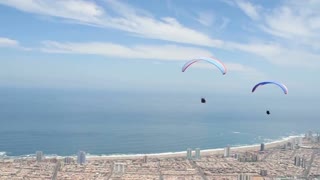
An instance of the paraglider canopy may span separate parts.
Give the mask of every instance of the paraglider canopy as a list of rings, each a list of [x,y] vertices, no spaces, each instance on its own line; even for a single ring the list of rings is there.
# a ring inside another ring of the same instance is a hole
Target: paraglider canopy
[[[205,62],[209,63],[217,67],[223,75],[225,75],[227,71],[226,67],[221,61],[216,58],[212,57],[198,57],[200,58],[196,58],[189,61],[185,63],[183,67],[182,68],[182,72],[185,72],[189,67],[195,63],[202,61]]]
[[[252,93],[255,92],[256,89],[261,86],[269,84],[273,84],[278,86],[279,87],[283,90],[284,94],[288,94],[288,90],[287,87],[283,84],[278,82],[272,81],[264,81],[266,82],[261,82],[255,85],[252,90]]]
[[[206,99],[205,98],[201,98],[201,103],[206,103]]]

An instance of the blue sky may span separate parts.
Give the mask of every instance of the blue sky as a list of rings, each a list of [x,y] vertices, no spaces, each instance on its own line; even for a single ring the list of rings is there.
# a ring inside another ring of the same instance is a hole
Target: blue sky
[[[314,82],[320,75],[320,32],[320,2],[315,0],[296,1],[278,0],[251,1],[241,0],[187,0],[155,0],[151,1],[125,0],[17,0],[0,0],[0,87],[74,88],[149,91],[212,91],[248,93],[255,83],[266,80],[275,80],[285,83],[293,94],[315,94],[320,90],[320,86]],[[185,62],[194,57],[213,55],[225,63],[228,69],[228,74],[223,76],[213,67],[203,64],[194,67],[185,73],[181,73],[181,68]]]

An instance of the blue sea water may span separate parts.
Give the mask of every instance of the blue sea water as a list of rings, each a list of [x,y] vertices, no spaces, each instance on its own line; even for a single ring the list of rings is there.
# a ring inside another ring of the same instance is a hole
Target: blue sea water
[[[242,95],[207,95],[207,104],[201,104],[199,95],[190,93],[158,92],[122,92],[94,90],[25,89],[1,88],[0,93],[0,152],[6,152],[7,156],[14,156],[32,154],[41,149],[45,154],[55,154],[63,156],[76,154],[80,149],[92,154],[131,154],[185,151],[188,147],[194,148],[209,149],[225,147],[227,145],[239,145],[260,143],[268,140],[304,133],[310,129],[315,130],[320,124],[316,109],[316,102],[307,98],[296,98],[286,99],[289,102],[268,100],[268,97],[258,100]],[[271,110],[271,115],[264,114],[267,107]]]

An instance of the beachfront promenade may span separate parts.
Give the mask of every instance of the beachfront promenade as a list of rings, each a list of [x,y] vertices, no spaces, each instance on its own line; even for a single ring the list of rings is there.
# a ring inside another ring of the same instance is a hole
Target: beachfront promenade
[[[38,163],[35,157],[23,158],[4,158],[0,159],[0,179],[6,179],[10,180],[21,179],[68,179],[72,180],[79,179],[108,179],[113,180],[117,179],[134,180],[154,179],[175,180],[199,180],[206,179],[211,180],[244,179],[248,178],[252,180],[273,179],[280,179],[284,177],[303,179],[312,179],[320,175],[320,143],[304,138],[300,146],[292,146],[292,139],[271,144],[267,144],[264,151],[260,151],[260,146],[240,148],[231,148],[230,157],[224,157],[223,150],[201,151],[201,159],[186,159],[186,152],[182,153],[155,155],[141,156],[87,157],[87,161],[83,165],[78,164],[76,158],[72,157],[66,162],[66,158],[58,157],[47,158]],[[256,159],[251,157],[258,157]]]

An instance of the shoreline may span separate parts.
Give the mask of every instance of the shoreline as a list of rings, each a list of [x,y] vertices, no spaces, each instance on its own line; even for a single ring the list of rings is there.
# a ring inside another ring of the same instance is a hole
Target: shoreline
[[[90,160],[99,160],[103,159],[107,160],[120,159],[118,160],[125,159],[137,159],[142,158],[145,156],[152,158],[166,158],[185,157],[186,155],[186,151],[181,151],[179,152],[168,152],[160,153],[140,154],[133,154],[113,155],[87,155],[87,159]],[[273,148],[292,140],[296,138],[303,137],[302,133],[301,135],[295,135],[282,138],[283,139],[276,140],[269,142],[264,143],[265,145],[265,149]],[[260,146],[260,144],[253,144],[253,145],[234,146],[234,147],[230,146],[230,150],[232,154],[234,151],[241,152],[259,150]],[[201,150],[201,156],[208,156],[212,155],[223,154],[224,152],[224,148],[216,148],[214,149],[205,149]]]
[[[117,154],[103,155],[105,154],[97,155],[91,155],[89,152],[85,157],[89,160],[99,160],[103,159],[108,160],[113,160],[117,159],[121,160],[126,159],[138,159],[143,157],[146,156],[153,158],[164,158],[185,157],[186,155],[186,149],[185,151],[171,152],[156,153],[134,154]],[[286,137],[284,137],[281,139],[276,140],[268,142],[263,142],[265,145],[265,149],[273,148],[292,140],[295,138],[301,137],[305,136],[302,134],[300,135],[294,135]],[[232,154],[234,151],[241,152],[259,150],[260,146],[260,144],[253,144],[251,145],[230,146],[230,150]],[[224,148],[216,148],[214,149],[205,149],[201,150],[201,156],[208,156],[212,155],[223,154],[224,152]],[[18,156],[7,156],[5,152],[1,152],[0,154],[0,158],[4,158],[15,159],[29,159],[35,158],[35,154],[24,155]],[[77,158],[77,155],[74,154],[69,156],[61,156],[53,154],[49,155],[45,155],[47,159],[53,158],[62,159],[66,157]],[[191,149],[194,151],[195,148]]]

